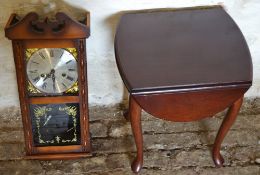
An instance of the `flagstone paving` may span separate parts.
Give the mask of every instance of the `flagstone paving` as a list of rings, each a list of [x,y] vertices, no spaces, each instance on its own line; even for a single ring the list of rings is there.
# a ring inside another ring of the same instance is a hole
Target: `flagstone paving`
[[[143,111],[142,120],[144,139],[144,166],[140,174],[147,175],[220,175],[260,175],[260,98],[253,100],[246,100],[236,121],[222,144],[222,151],[225,161],[224,167],[220,168],[215,167],[211,157],[211,151],[216,133],[222,121],[224,113],[220,113],[212,118],[205,119],[197,122],[179,123],[165,121],[155,118],[144,112]],[[88,158],[72,160],[59,160],[49,161],[27,160],[23,159],[24,151],[24,143],[20,112],[17,107],[11,107],[9,108],[0,110],[0,174],[6,175],[21,174],[42,174],[50,175],[69,174],[73,175],[77,174],[94,175],[132,175],[130,164],[135,154],[135,145],[132,135],[130,123],[125,120],[122,115],[122,109],[118,107],[90,107],[90,130],[92,138],[92,143],[93,155]]]

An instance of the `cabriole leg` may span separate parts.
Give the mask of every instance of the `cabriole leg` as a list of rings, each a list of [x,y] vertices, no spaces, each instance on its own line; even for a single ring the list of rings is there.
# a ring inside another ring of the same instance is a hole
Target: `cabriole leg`
[[[220,153],[221,144],[224,138],[229,130],[233,124],[238,114],[243,101],[243,97],[241,97],[241,98],[234,102],[230,108],[229,109],[224,119],[216,137],[215,142],[213,146],[213,159],[216,166],[219,167],[223,166],[224,160]]]
[[[132,163],[131,167],[133,172],[137,173],[141,170],[143,163],[143,140],[141,122],[141,109],[139,105],[137,103],[134,98],[130,96],[129,109],[129,114],[128,114],[130,119],[132,130],[134,137],[136,145],[137,150],[137,154],[136,157]]]

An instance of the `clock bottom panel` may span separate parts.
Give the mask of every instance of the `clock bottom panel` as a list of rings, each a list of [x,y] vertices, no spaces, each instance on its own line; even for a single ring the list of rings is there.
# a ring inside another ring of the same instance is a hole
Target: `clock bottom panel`
[[[67,103],[65,104],[31,104],[30,106],[31,120],[32,124],[33,142],[34,146],[38,147],[41,146],[56,146],[77,145],[81,145],[80,130],[80,112],[78,103]]]

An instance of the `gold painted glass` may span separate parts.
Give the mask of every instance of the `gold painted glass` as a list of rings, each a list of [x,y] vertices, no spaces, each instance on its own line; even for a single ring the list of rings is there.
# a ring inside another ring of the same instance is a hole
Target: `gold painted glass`
[[[65,104],[31,104],[30,107],[32,127],[34,146],[51,146],[76,145],[80,144],[80,128],[79,105],[76,103],[69,103]]]

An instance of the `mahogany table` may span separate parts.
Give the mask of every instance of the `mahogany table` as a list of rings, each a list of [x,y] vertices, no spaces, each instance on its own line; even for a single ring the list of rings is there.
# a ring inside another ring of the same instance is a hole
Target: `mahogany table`
[[[122,16],[116,32],[115,43],[115,52],[118,68],[122,78],[130,94],[129,107],[129,112],[128,112],[137,149],[137,155],[132,164],[132,170],[137,173],[141,170],[143,162],[143,142],[141,124],[140,118],[142,109],[154,116],[162,119],[179,122],[186,122],[199,120],[213,115],[228,107],[229,109],[216,137],[213,149],[213,160],[217,166],[222,166],[224,161],[220,153],[221,144],[225,136],[236,118],[243,100],[244,93],[248,90],[252,83],[252,65],[250,53],[244,38],[237,25],[221,6],[214,6],[212,7],[202,7],[171,10],[138,11],[127,13]]]

